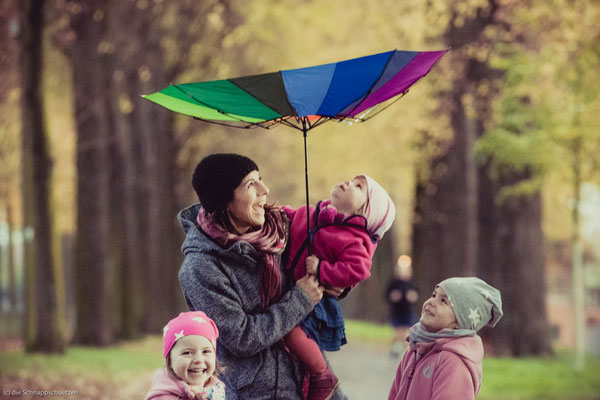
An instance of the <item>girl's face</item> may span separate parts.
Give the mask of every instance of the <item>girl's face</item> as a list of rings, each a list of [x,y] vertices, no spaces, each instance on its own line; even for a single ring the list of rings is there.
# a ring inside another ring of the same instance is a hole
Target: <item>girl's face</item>
[[[364,206],[368,200],[367,185],[366,177],[360,175],[336,185],[332,189],[330,195],[332,205],[340,212],[347,214],[354,214]]]
[[[432,295],[423,305],[420,320],[423,327],[429,332],[435,333],[443,329],[458,329],[458,326],[454,312],[447,296],[443,290],[437,285]]]
[[[178,340],[172,348],[170,352],[170,367],[178,378],[191,385],[199,385],[203,386],[208,381],[215,371],[216,363],[216,355],[212,343],[205,337],[197,335],[188,335]]]
[[[252,228],[262,226],[265,221],[265,213],[264,206],[266,202],[269,191],[268,187],[263,183],[259,172],[255,170],[249,173],[235,190],[233,198],[228,205],[229,213],[234,226],[240,233],[244,233]]]

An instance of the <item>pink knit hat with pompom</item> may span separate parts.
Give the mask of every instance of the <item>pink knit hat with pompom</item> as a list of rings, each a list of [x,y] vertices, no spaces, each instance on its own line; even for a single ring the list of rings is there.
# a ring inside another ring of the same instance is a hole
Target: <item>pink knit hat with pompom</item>
[[[179,316],[169,321],[167,325],[163,329],[163,337],[164,357],[166,359],[175,342],[185,336],[192,335],[196,335],[206,337],[213,345],[216,351],[217,339],[219,336],[218,328],[212,319],[210,319],[203,311],[192,311],[179,314]]]

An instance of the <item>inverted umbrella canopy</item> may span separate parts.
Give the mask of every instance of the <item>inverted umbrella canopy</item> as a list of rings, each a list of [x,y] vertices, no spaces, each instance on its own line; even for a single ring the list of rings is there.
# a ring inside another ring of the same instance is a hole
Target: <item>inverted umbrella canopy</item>
[[[302,130],[304,138],[306,203],[309,207],[308,174],[306,143],[307,131],[329,120],[353,122],[364,122],[407,93],[410,87],[427,74],[447,50],[424,52],[395,50],[339,62],[303,68],[286,70],[258,75],[195,83],[173,84],[158,92],[143,97],[170,110],[209,122],[244,128],[260,127],[268,129],[281,124]],[[307,227],[310,236],[310,221],[307,214]]]
[[[395,50],[340,62],[304,68],[287,70],[258,75],[195,83],[173,84],[163,90],[143,97],[168,109],[203,120],[246,128],[258,126],[268,128],[282,123],[305,131],[315,127],[328,120],[362,122],[374,115],[388,103],[404,95],[413,84],[426,75],[446,51],[419,52]]]

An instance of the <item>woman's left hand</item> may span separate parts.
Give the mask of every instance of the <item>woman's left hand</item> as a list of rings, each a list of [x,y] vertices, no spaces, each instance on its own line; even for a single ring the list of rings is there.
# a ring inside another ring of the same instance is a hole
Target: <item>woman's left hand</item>
[[[319,285],[319,283],[314,275],[307,274],[296,281],[296,286],[300,287],[306,295],[312,302],[315,306],[321,299],[323,295],[323,286]]]

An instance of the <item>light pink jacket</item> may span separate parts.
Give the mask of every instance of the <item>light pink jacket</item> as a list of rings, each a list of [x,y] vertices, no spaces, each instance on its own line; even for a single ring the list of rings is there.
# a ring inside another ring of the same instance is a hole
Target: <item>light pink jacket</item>
[[[483,346],[479,335],[454,338],[445,338],[439,339],[424,351],[417,362],[416,357],[416,351],[411,348],[407,349],[397,370],[396,376],[391,388],[388,400],[473,400],[481,387],[482,373]]]
[[[200,396],[196,397],[188,384],[178,379],[171,377],[165,368],[156,371],[151,387],[144,400],[164,400],[187,399],[225,400],[225,385],[216,377],[211,377],[205,391]]]

